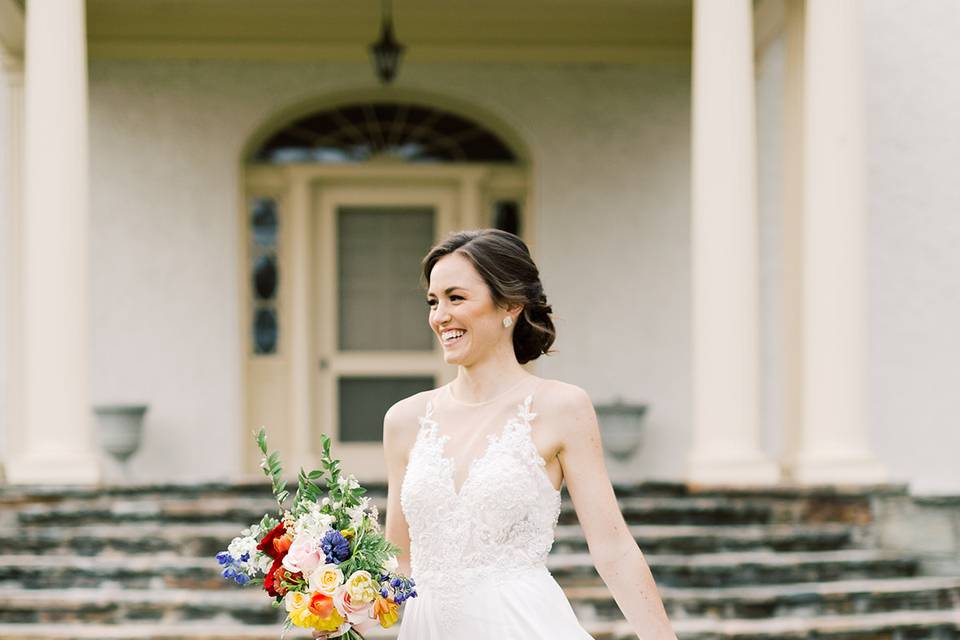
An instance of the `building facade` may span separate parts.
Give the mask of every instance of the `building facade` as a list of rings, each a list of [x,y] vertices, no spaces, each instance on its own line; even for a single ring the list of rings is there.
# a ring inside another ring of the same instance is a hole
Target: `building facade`
[[[960,192],[951,176],[960,145],[960,85],[951,73],[960,57],[952,36],[960,15],[952,2],[802,0],[487,4],[481,7],[426,1],[396,3],[396,34],[408,47],[396,82],[383,86],[374,75],[365,48],[377,36],[379,10],[287,0],[266,11],[244,0],[226,17],[217,3],[4,2],[0,3],[3,52],[3,409],[0,442],[7,482],[92,482],[108,476],[96,445],[95,405],[147,403],[144,438],[130,474],[139,481],[234,478],[257,473],[251,431],[263,423],[292,468],[315,460],[322,431],[360,479],[383,479],[379,418],[393,400],[453,378],[426,326],[417,262],[430,245],[454,229],[499,226],[517,231],[531,247],[557,320],[556,353],[532,363],[531,371],[583,386],[599,406],[618,398],[648,405],[640,449],[630,459],[608,461],[613,478],[675,480],[704,484],[863,484],[906,481],[917,492],[957,492],[960,482],[951,453],[960,447],[949,400],[960,373],[960,253]]]

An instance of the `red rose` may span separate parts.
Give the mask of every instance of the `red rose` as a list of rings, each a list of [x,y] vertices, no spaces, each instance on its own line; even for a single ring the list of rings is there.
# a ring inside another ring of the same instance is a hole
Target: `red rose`
[[[279,554],[274,541],[279,538],[285,535],[285,529],[283,523],[281,522],[268,533],[260,542],[257,546],[257,549],[263,552],[272,558],[277,559]]]
[[[278,571],[281,572],[285,571],[282,566],[282,559],[275,559],[270,569],[265,576],[263,585],[268,594],[274,597],[279,597],[285,595],[286,590],[281,585],[280,579],[283,573],[278,574]]]

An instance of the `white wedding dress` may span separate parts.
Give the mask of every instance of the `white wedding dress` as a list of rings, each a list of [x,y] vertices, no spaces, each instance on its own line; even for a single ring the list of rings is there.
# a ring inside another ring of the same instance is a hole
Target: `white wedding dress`
[[[411,573],[418,595],[404,602],[398,640],[478,640],[495,639],[593,640],[579,623],[566,596],[545,565],[561,506],[561,496],[546,474],[545,463],[531,438],[531,381],[486,403],[466,404],[454,398],[447,385],[431,392],[401,486],[401,504],[410,532]],[[471,460],[467,468],[457,462]]]

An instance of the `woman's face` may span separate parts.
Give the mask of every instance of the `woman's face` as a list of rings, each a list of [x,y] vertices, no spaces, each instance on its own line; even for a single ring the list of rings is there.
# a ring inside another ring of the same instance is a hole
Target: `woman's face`
[[[506,328],[501,324],[508,311],[495,306],[490,290],[468,258],[458,253],[451,253],[438,260],[431,271],[427,302],[430,308],[429,325],[439,340],[447,363],[462,365],[470,365],[498,348],[508,348],[512,351],[512,327]],[[509,314],[515,321],[517,314]]]

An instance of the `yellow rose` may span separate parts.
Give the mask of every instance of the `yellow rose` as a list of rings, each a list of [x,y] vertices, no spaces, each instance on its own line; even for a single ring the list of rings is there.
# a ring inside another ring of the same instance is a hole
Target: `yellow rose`
[[[351,601],[356,604],[372,602],[377,595],[378,591],[373,583],[370,573],[364,570],[358,570],[352,574],[346,584],[348,592],[351,597]]]
[[[296,610],[301,609],[309,605],[310,599],[308,595],[301,592],[289,591],[284,599],[285,608],[289,614]]]
[[[344,577],[342,572],[337,565],[331,563],[323,566],[314,571],[310,576],[309,581],[309,585],[311,590],[322,593],[328,596],[332,596],[336,590],[337,587],[343,583]]]

